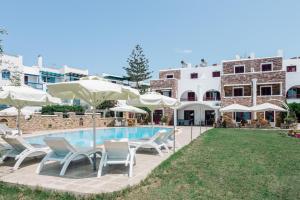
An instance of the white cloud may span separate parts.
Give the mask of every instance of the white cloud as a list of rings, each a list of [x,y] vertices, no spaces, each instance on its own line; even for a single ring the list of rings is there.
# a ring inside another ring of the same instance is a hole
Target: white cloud
[[[193,52],[192,51],[191,49],[182,49],[176,48],[175,51],[177,53],[185,54],[189,54]]]

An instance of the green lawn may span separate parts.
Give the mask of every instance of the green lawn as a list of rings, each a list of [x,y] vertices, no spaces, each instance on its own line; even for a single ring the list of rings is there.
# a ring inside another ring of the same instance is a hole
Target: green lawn
[[[195,140],[188,146],[179,151],[169,159],[162,163],[159,167],[155,169],[147,179],[139,185],[120,192],[98,196],[90,196],[89,199],[113,198],[124,199],[273,199],[300,199],[300,139],[292,138],[278,132],[272,131],[233,129],[214,129],[209,131],[203,136]],[[52,193],[39,190],[33,190],[23,187],[11,187],[4,184],[0,184],[0,199],[72,199],[74,196],[61,193]]]

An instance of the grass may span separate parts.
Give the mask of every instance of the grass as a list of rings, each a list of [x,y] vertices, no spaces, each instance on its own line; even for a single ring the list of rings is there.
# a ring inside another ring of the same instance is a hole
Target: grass
[[[212,129],[203,136],[195,140],[189,145],[182,149],[165,161],[149,175],[147,179],[137,186],[126,189],[120,192],[95,196],[83,197],[76,197],[70,194],[62,193],[50,192],[38,189],[33,190],[26,187],[20,187],[12,186],[2,183],[0,185],[0,199],[79,199],[83,198],[90,199],[273,199],[300,199],[300,139],[292,138],[275,131],[233,129]]]

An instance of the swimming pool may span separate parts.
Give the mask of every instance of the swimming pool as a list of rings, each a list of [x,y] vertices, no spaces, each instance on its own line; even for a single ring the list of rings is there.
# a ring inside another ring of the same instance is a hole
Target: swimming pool
[[[124,138],[128,138],[129,140],[150,137],[160,130],[165,129],[172,132],[172,128],[154,127],[124,127],[120,128],[114,128],[96,129],[96,144],[102,144],[104,140],[116,140]],[[46,136],[55,137],[63,137],[70,142],[73,146],[85,147],[92,146],[93,142],[93,135],[92,128],[88,130],[64,131],[60,132],[42,135],[29,137],[26,138],[27,141],[32,144],[45,144],[43,140]]]

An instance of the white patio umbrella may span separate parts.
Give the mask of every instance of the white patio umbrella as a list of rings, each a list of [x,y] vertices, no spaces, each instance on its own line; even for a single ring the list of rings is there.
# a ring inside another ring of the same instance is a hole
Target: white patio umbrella
[[[40,111],[42,107],[40,106],[27,106],[21,109],[21,114],[25,116],[25,118],[26,118],[31,115],[35,113],[35,112],[39,112]],[[18,115],[18,111],[17,108],[13,107],[9,107],[9,108],[4,109],[0,111],[0,115],[7,116],[16,116]]]
[[[283,112],[287,112],[287,110],[283,108],[273,104],[269,103],[262,103],[264,104],[260,104],[255,106],[250,107],[251,110],[256,112],[271,111],[269,110]]]
[[[109,109],[112,111],[117,112],[124,112],[139,113],[144,114],[148,113],[146,111],[136,107],[128,105],[119,105],[121,106],[117,106]]]
[[[48,90],[51,95],[64,99],[72,99],[76,98],[84,101],[92,107],[93,113],[93,146],[96,150],[96,131],[95,114],[96,106],[100,104],[106,100],[118,100],[122,99],[126,100],[131,98],[135,98],[139,96],[139,92],[137,90],[117,84],[109,82],[101,78],[94,76],[86,77],[81,79],[77,81],[57,83],[51,84],[48,85]],[[95,160],[96,158],[94,154],[94,169],[96,169]]]
[[[220,112],[251,112],[252,110],[251,111],[250,107],[245,106],[238,104],[231,104],[231,105],[224,107],[220,109]]]
[[[174,98],[168,97],[156,92],[146,92],[148,93],[138,96],[140,97],[135,99],[129,100],[127,102],[128,104],[133,106],[142,107],[146,107],[150,109],[151,117],[151,123],[153,126],[153,111],[158,108],[168,107],[173,109],[174,111],[174,144],[173,149],[175,152],[175,139],[176,119],[176,107],[180,104],[178,100]]]
[[[60,99],[55,98],[48,94],[47,92],[40,90],[35,89],[28,86],[2,86],[0,90],[0,104],[4,104],[12,106],[14,106],[17,110],[18,115],[17,116],[17,123],[18,133],[20,133],[20,121],[21,109],[26,106],[39,106],[53,104],[58,104],[60,103]]]
[[[153,92],[149,92],[145,94],[139,96],[139,98],[133,99],[127,101],[128,105],[130,105],[140,107],[146,107],[150,109],[151,113],[151,122],[153,125],[153,111],[158,108],[168,107],[173,108],[179,105],[179,103],[177,99],[165,96],[160,94],[161,93]]]

